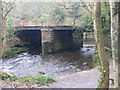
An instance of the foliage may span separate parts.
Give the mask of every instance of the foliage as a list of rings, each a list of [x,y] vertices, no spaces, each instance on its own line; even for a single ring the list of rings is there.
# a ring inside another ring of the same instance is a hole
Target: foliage
[[[35,77],[35,81],[36,83],[46,85],[47,84],[55,81],[52,77],[48,76],[44,76],[44,75],[39,74]]]
[[[109,34],[110,34],[110,8],[109,3],[105,2],[107,3],[103,2],[105,3],[102,3],[102,7],[101,12],[102,10],[101,14],[102,26],[102,30],[104,35]]]
[[[105,50],[108,52],[106,52],[110,58],[112,56],[111,45],[111,35],[110,30],[111,26],[110,28],[111,24],[111,20],[110,17],[111,19],[110,14],[110,6],[108,2],[103,2],[102,5],[101,12],[102,10],[101,15],[102,28],[103,36],[104,34],[105,46]]]
[[[91,30],[93,30],[93,22],[91,14],[88,12],[87,12],[82,16],[80,18],[81,23],[80,24],[81,28],[85,28],[86,29],[87,28]]]
[[[105,46],[111,48],[111,37],[110,30],[111,22],[110,17],[111,19],[110,14],[110,6],[108,2],[104,3],[106,2],[102,3],[102,5],[101,12],[102,10],[101,15],[102,29],[104,37],[105,42]]]
[[[32,76],[26,76],[21,79],[22,83],[29,84],[34,82],[34,77]]]
[[[83,37],[81,36],[83,36],[83,32],[79,30],[75,30],[77,31],[74,31],[73,36],[73,40],[75,44],[76,44],[76,43],[80,45],[81,44],[82,46],[82,41]]]
[[[41,15],[41,16],[38,23],[39,23],[40,21],[41,25],[43,25],[43,23],[47,22],[49,19],[49,15],[45,14]]]
[[[0,80],[5,80],[11,77],[10,76],[10,75],[5,72],[0,72]]]
[[[107,71],[101,68],[97,69],[101,72],[100,77],[100,79],[98,81],[98,86],[103,83],[103,82],[105,78],[106,72]]]
[[[112,51],[112,49],[107,47],[103,47],[106,49],[104,50],[111,51]]]
[[[72,9],[68,12],[69,16],[73,19],[73,25],[76,26],[77,21],[78,21],[82,14],[80,11],[83,11],[84,12],[83,8],[79,7],[79,4],[81,3],[71,2],[70,5]]]
[[[19,78],[15,76],[10,76],[9,80],[15,81],[20,79]]]
[[[53,17],[54,21],[58,21],[55,23],[59,24],[63,24],[64,20],[65,20],[66,14],[65,10],[59,7],[55,7],[57,8],[53,11],[52,19]]]
[[[6,72],[0,72],[0,80],[6,81],[4,80],[10,80],[15,81],[19,79],[14,75],[7,74]]]
[[[9,16],[7,19],[7,33],[8,39],[12,39],[11,38],[13,35],[13,29],[14,31],[13,24],[13,18]]]
[[[107,41],[106,43],[105,41],[106,46],[109,46],[110,48],[110,7],[108,2],[104,2],[102,3],[101,14],[102,28],[103,34],[104,34]],[[93,30],[93,24],[92,15],[88,12],[85,13],[85,14],[80,17],[80,27],[83,28],[90,30]]]
[[[100,79],[98,81],[98,86],[103,83],[104,79],[105,79],[106,71],[107,70],[102,69],[99,56],[98,53],[97,49],[96,51],[95,49],[95,58],[96,66],[101,66],[97,69],[101,72],[100,77]]]
[[[0,77],[2,76],[2,78],[0,78],[0,80],[1,81],[5,83],[6,83],[10,80],[11,81],[17,81],[17,83],[12,83],[16,86],[17,85],[18,87],[20,83],[32,85],[34,83],[42,85],[46,85],[55,81],[52,77],[39,74],[35,76],[26,76],[19,78],[14,75],[10,75],[5,72],[0,72]],[[3,77],[4,75],[4,79]]]
[[[19,80],[23,82],[21,83],[31,84],[35,82],[35,83],[43,85],[46,85],[55,81],[52,77],[39,74],[34,77],[32,76],[26,76],[21,78],[23,79]]]
[[[20,47],[18,48],[11,48],[7,50],[6,51],[3,56],[3,58],[6,58],[13,57],[13,56],[22,52],[28,51],[28,48],[24,47]]]
[[[97,49],[96,51],[95,49],[95,57],[94,55],[95,58],[96,66],[100,66],[101,64],[100,63],[100,59],[98,53]]]
[[[13,23],[14,23],[13,19],[15,19],[11,16],[10,15],[7,19],[7,43],[9,48],[13,48],[16,44],[19,44],[19,39],[16,37]]]

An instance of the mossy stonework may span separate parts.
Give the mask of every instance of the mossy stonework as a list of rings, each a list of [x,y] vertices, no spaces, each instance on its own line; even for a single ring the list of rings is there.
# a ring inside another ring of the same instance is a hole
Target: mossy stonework
[[[26,27],[22,26],[24,27],[16,27],[16,28],[18,35],[18,37],[22,40],[20,41],[24,41],[25,42],[23,43],[22,43],[25,47],[27,44],[25,45],[24,43],[26,43],[28,43],[28,45],[32,45],[36,46],[35,44],[37,43],[37,45],[40,49],[40,52],[42,49],[42,53],[45,54],[53,53],[67,50],[73,50],[78,49],[76,50],[81,49],[79,48],[83,46],[83,33],[81,28],[76,28],[72,26],[24,26]],[[29,38],[27,37],[28,35],[29,37]],[[35,40],[36,42],[34,42]]]
[[[57,52],[65,50],[70,50],[70,49],[74,50],[72,49],[77,49],[81,47],[82,47],[83,43],[83,33],[81,31],[77,32],[73,29],[74,30],[70,29],[72,30],[59,30],[49,29],[45,28],[47,29],[43,29],[41,30],[42,36],[42,53],[44,54]]]
[[[54,52],[53,41],[54,34],[52,29],[46,29],[48,28],[44,29],[41,29],[42,39],[42,53],[44,54],[49,53],[53,53]]]

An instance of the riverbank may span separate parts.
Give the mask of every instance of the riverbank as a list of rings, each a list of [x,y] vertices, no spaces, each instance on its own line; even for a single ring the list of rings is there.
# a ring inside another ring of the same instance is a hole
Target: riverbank
[[[96,67],[90,70],[86,70],[81,72],[78,72],[74,73],[61,76],[57,78],[55,78],[55,80],[56,82],[51,83],[47,85],[42,85],[34,84],[30,86],[24,85],[22,85],[16,88],[97,88],[99,78],[100,72],[98,71],[98,67]],[[110,63],[110,79],[114,79],[113,67],[113,63],[111,61]],[[110,82],[110,88],[114,88],[114,84],[113,86],[111,80]],[[13,88],[13,86],[12,86],[4,86],[2,87]]]
[[[73,52],[67,52],[67,51],[60,53],[44,55],[32,55],[26,52],[27,53],[22,53],[17,55],[16,57],[4,60],[3,62],[2,60],[2,66],[0,69],[1,70],[4,72],[10,73],[14,73],[17,77],[31,76],[35,76],[36,75],[40,72],[44,73],[46,75],[51,76],[58,82],[52,83],[54,84],[49,84],[49,86],[40,86],[40,87],[55,88],[75,88],[83,88],[81,87],[96,88],[97,86],[97,82],[99,78],[99,73],[97,69],[97,67],[95,67],[95,62],[93,61],[94,51],[94,45],[84,45],[84,47],[77,51]],[[39,87],[39,86],[36,85],[32,87]]]

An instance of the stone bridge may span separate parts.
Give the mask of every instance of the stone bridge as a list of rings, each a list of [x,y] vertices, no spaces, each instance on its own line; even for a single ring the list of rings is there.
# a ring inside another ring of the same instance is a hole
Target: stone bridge
[[[81,48],[83,45],[83,35],[82,31],[78,29],[71,26],[19,26],[15,27],[15,28],[17,32],[17,35],[20,39],[21,40],[24,42],[33,44],[37,47],[41,47],[42,53],[46,54],[49,53],[53,53],[65,50],[73,50]]]

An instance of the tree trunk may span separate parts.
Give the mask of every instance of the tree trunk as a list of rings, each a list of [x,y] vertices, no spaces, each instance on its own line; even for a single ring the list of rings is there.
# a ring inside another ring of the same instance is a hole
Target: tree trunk
[[[98,88],[109,88],[109,61],[107,57],[106,56],[104,48],[104,43],[102,31],[101,20],[101,2],[94,2],[94,9],[93,16],[94,26],[95,32],[95,36],[97,43],[98,52],[100,60],[102,70],[107,71],[105,73],[105,77],[101,84],[99,84]]]
[[[2,59],[2,33],[1,35],[2,31],[2,6],[1,8],[2,4],[2,1],[0,0],[0,59]]]
[[[112,54],[114,66],[115,78],[114,76],[115,80],[115,86],[116,88],[120,88],[120,70],[119,72],[120,68],[120,1],[119,3],[117,2],[112,2],[112,0],[110,2],[111,16],[111,39],[112,43],[111,41],[112,45]]]
[[[119,53],[118,57],[118,61],[119,67],[118,65],[119,69],[117,70],[120,70],[120,1],[119,0],[118,7],[118,20],[119,24],[118,27],[119,25],[118,30],[118,55]],[[120,88],[120,71],[119,72],[119,78],[118,81],[119,79],[118,84],[119,87],[117,88]]]
[[[2,48],[2,56],[4,54],[7,48],[7,33],[6,24],[6,20],[2,20],[3,22],[2,37],[3,39],[2,43],[3,41]]]

